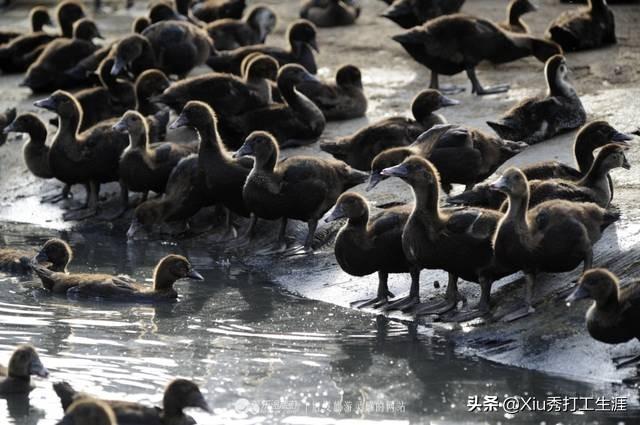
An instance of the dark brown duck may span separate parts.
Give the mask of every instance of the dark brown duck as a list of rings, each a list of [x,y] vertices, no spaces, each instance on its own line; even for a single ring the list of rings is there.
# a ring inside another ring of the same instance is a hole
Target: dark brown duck
[[[30,379],[31,375],[36,375],[45,378],[49,375],[48,371],[43,365],[34,347],[27,344],[18,346],[14,351],[9,361],[8,367],[0,366],[0,396],[6,396],[16,394],[27,394],[35,388]]]
[[[137,110],[144,115],[156,114],[163,109],[163,105],[159,105],[153,100],[154,96],[158,96],[171,85],[171,83],[167,76],[162,71],[155,69],[150,69],[141,73],[136,80],[135,85],[135,90],[137,102]]]
[[[116,417],[110,406],[105,402],[95,399],[88,398],[79,400],[71,404],[66,411],[64,416],[58,423],[58,425],[83,425],[87,424],[96,425],[118,425]]]
[[[265,44],[267,36],[273,31],[277,23],[277,16],[273,10],[266,6],[256,6],[250,10],[244,19],[233,19],[229,18],[217,20],[208,24],[206,27],[208,33],[214,41],[215,49],[219,51],[231,50],[246,46],[261,44]]]
[[[0,130],[2,130],[15,120],[17,113],[15,106],[7,109],[2,113],[0,113]],[[8,132],[1,131],[0,134],[0,147],[6,142]]]
[[[66,268],[72,257],[72,253],[71,249],[67,243],[59,239],[49,239],[37,254],[30,252],[6,248],[0,250],[0,271],[7,272],[13,274],[27,274],[31,272],[34,261],[39,264],[53,271],[60,272],[66,272]]]
[[[46,25],[53,25],[47,8],[43,6],[36,6],[31,9],[29,14],[30,30],[25,32],[5,30],[0,31],[0,45],[3,45],[20,36],[43,32],[43,27]]]
[[[300,17],[309,20],[319,27],[332,27],[353,25],[360,14],[360,7],[357,1],[351,0],[306,0],[303,4],[300,11]]]
[[[517,33],[531,33],[526,23],[522,20],[522,16],[528,13],[537,11],[537,7],[528,0],[512,0],[507,7],[507,20],[498,24],[502,29]]]
[[[551,23],[547,31],[547,36],[560,45],[566,51],[575,51],[595,48],[616,43],[615,20],[613,13],[608,6],[606,0],[588,0],[588,6],[584,8],[579,8],[564,12]]]
[[[430,20],[443,15],[458,13],[465,0],[396,0],[386,2],[390,5],[381,16],[387,18],[403,28],[408,29],[421,25]]]
[[[193,15],[203,22],[212,22],[221,19],[229,18],[234,19],[241,19],[246,5],[246,0],[206,0],[194,5],[192,9]]]

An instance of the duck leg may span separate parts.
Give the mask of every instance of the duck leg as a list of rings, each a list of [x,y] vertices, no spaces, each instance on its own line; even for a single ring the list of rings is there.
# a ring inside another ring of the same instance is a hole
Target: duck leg
[[[278,235],[277,242],[270,247],[256,251],[256,255],[269,255],[281,253],[285,252],[287,246],[285,237],[287,225],[287,217],[282,217]]]
[[[615,357],[612,359],[617,370],[618,369],[623,368],[639,362],[640,362],[640,355],[636,355],[636,356],[631,355],[629,356],[625,356]]]
[[[467,75],[470,80],[472,84],[472,93],[479,95],[484,95],[502,93],[506,92],[510,89],[510,85],[506,84],[502,84],[490,87],[484,88],[481,84],[476,75],[475,68],[470,66],[466,71]]]
[[[73,196],[71,192],[71,185],[67,184],[66,183],[61,192],[55,195],[47,196],[43,197],[40,202],[43,203],[50,203],[54,204],[59,202],[65,199],[71,198]]]
[[[388,286],[388,273],[380,271],[378,273],[379,282],[378,286],[377,295],[375,298],[367,300],[361,300],[351,303],[352,306],[356,306],[358,308],[364,308],[373,305],[376,309],[388,302],[388,297],[394,297],[394,295],[389,291]]]
[[[239,236],[237,230],[234,225],[233,221],[233,217],[231,211],[227,208],[225,208],[225,236],[229,235],[230,234],[231,235],[231,239],[235,239]]]
[[[458,276],[449,272],[448,277],[448,281],[447,288],[444,300],[434,303],[427,303],[421,304],[415,308],[414,312],[416,315],[439,314],[443,314],[455,308],[457,304],[462,298],[458,290]]]
[[[116,213],[112,215],[105,218],[105,220],[109,221],[117,219],[123,216],[129,207],[129,191],[127,187],[124,182],[120,181],[120,189],[121,203],[120,207],[116,212]]]
[[[532,304],[533,300],[533,294],[535,279],[535,275],[531,273],[525,273],[525,306],[513,312],[508,314],[502,318],[502,322],[512,322],[519,319],[527,316],[535,311],[535,309]]]
[[[318,219],[310,219],[308,222],[308,231],[307,236],[305,240],[305,244],[301,247],[296,247],[292,249],[287,252],[287,256],[305,255],[313,253],[313,246],[312,246],[315,234],[318,224]]]
[[[430,84],[429,88],[438,90],[445,94],[457,94],[465,91],[466,89],[463,87],[458,86],[449,84],[440,86],[439,81],[439,75],[436,71],[431,71],[431,77]]]
[[[466,322],[485,316],[490,310],[490,297],[493,280],[481,277],[479,279],[479,283],[481,287],[481,294],[478,303],[471,310],[457,314],[455,314],[446,320],[458,322]]]
[[[398,310],[405,311],[412,308],[420,303],[419,292],[419,281],[420,269],[415,269],[410,271],[411,277],[411,284],[410,291],[408,296],[393,301],[387,305],[384,309],[386,311]]]
[[[98,204],[98,200],[100,185],[94,181],[90,181],[89,184],[89,193],[87,201],[87,207],[83,210],[76,211],[67,213],[63,215],[63,220],[83,220],[87,218],[95,216],[97,214]]]

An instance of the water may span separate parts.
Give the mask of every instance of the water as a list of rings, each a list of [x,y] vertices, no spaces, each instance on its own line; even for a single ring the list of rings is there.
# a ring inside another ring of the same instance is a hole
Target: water
[[[66,379],[76,388],[104,398],[132,400],[160,404],[164,385],[175,376],[193,379],[199,384],[215,413],[189,412],[202,424],[255,424],[259,423],[322,424],[351,419],[359,423],[379,423],[383,424],[488,422],[535,423],[551,419],[565,423],[620,423],[624,415],[598,412],[583,415],[507,414],[499,408],[497,412],[469,412],[469,397],[517,395],[543,399],[549,396],[613,396],[612,386],[580,383],[525,370],[504,367],[474,359],[457,358],[442,336],[421,332],[411,325],[297,297],[276,287],[260,275],[216,259],[192,241],[180,245],[156,242],[132,245],[103,233],[70,235],[76,254],[70,270],[127,273],[140,280],[148,280],[157,259],[171,252],[187,255],[206,278],[206,282],[178,282],[179,302],[173,304],[143,305],[71,300],[46,293],[35,280],[0,276],[0,362],[6,364],[15,344],[30,342],[36,346],[51,374],[49,380],[35,379],[37,387],[28,398],[0,400],[0,424],[55,424],[63,413],[50,383]],[[0,239],[1,244],[22,248],[36,247],[54,233],[31,227],[5,224]],[[628,400],[631,409],[638,408],[636,400]]]

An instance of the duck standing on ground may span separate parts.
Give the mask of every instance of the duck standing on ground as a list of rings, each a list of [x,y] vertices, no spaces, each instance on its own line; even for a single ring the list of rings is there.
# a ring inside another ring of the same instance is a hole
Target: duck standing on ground
[[[46,7],[42,6],[35,6],[30,10],[29,17],[29,21],[31,25],[30,31],[22,33],[23,32],[10,31],[4,30],[0,31],[0,45],[6,44],[12,40],[23,35],[32,34],[43,32],[43,27],[46,25],[52,25],[51,18]]]
[[[564,57],[559,54],[549,59],[545,66],[545,77],[547,84],[547,92],[545,96],[528,98],[520,102],[509,110],[497,121],[487,121],[488,125],[501,137],[510,140],[515,140],[533,144],[546,140],[562,132],[578,128],[586,123],[586,112],[575,90],[568,80],[569,71]]]
[[[194,5],[192,9],[193,15],[200,20],[206,22],[212,22],[216,20],[228,18],[235,19],[241,19],[246,5],[246,0],[205,0]]]
[[[23,158],[26,165],[30,172],[39,178],[48,179],[54,177],[49,166],[49,148],[46,144],[47,134],[47,130],[45,124],[41,121],[39,117],[31,113],[26,113],[17,117],[11,124],[4,128],[3,133],[8,134],[12,132],[21,133],[25,133],[29,135],[29,140],[24,144],[23,151]]]
[[[88,424],[95,425],[118,425],[116,417],[110,406],[106,403],[99,400],[87,398],[76,401],[70,405],[61,421],[58,422],[58,425],[84,425]]]
[[[309,20],[319,27],[332,27],[353,25],[360,14],[360,6],[357,0],[308,0],[303,3],[300,13],[301,18]]]
[[[231,50],[246,46],[266,43],[267,36],[275,29],[277,22],[277,16],[273,10],[266,6],[256,6],[250,10],[245,18],[241,20],[228,18],[217,20],[208,24],[205,29],[213,40],[216,51]]]
[[[34,261],[53,271],[65,273],[68,264],[72,258],[72,251],[68,244],[60,239],[55,238],[47,241],[35,257],[31,252],[22,251],[9,248],[0,249],[0,271],[7,272],[13,274],[27,274],[32,272],[32,266]]]
[[[357,303],[360,309],[371,305],[377,308],[387,303],[389,297],[394,297],[388,287],[387,281],[389,273],[410,273],[413,285],[419,285],[420,270],[409,263],[402,249],[402,232],[412,210],[412,206],[408,205],[390,208],[370,217],[369,207],[365,198],[353,192],[346,192],[339,197],[333,210],[325,219],[326,222],[347,218],[347,223],[341,228],[336,237],[334,252],[339,265],[346,273],[356,276],[364,276],[377,272],[378,276],[378,285],[377,294],[375,298]]]
[[[430,20],[440,16],[459,12],[465,0],[396,0],[386,2],[390,5],[381,16],[387,18],[403,28],[408,29],[421,25]]]
[[[590,49],[616,43],[615,20],[613,13],[608,6],[606,0],[589,0],[587,8],[580,8],[564,12],[551,23],[548,29],[548,37],[560,45],[566,52]]]
[[[507,7],[507,20],[498,24],[502,29],[517,33],[530,33],[529,29],[526,23],[522,21],[521,17],[525,14],[536,11],[537,7],[528,0],[512,0]]]
[[[461,14],[454,14],[440,17],[391,38],[402,45],[412,58],[431,70],[431,79],[430,88],[439,89],[438,74],[453,75],[465,71],[472,84],[472,93],[482,95],[506,92],[511,87],[505,83],[494,87],[483,87],[476,75],[475,67],[484,60],[497,64],[502,64],[532,55],[542,62],[547,61],[553,55],[562,53],[560,47],[552,42],[527,35],[504,31],[495,24],[487,20]]]
[[[35,388],[31,383],[30,376],[35,375],[45,378],[49,375],[48,371],[43,365],[34,347],[28,344],[17,346],[12,355],[7,368],[0,366],[0,395],[6,396],[13,394],[27,394]]]
[[[566,302],[572,302],[589,298],[594,301],[586,314],[586,326],[591,337],[601,342],[609,344],[619,344],[627,342],[633,339],[640,339],[640,332],[637,326],[640,320],[640,286],[638,281],[634,281],[624,288],[620,288],[619,278],[604,268],[588,270],[580,279],[574,292],[567,297]],[[614,358],[617,369],[634,363],[640,360],[640,355],[623,360]]]
[[[257,218],[271,220],[282,219],[277,242],[277,251],[283,252],[286,248],[285,234],[288,219],[292,219],[306,221],[309,229],[302,252],[311,252],[313,240],[318,221],[335,203],[341,193],[365,181],[368,176],[364,173],[353,169],[343,162],[304,156],[289,157],[278,164],[279,149],[277,141],[270,133],[258,131],[251,134],[235,155],[239,157],[248,156],[254,157],[254,166],[245,183],[243,193],[245,205],[253,214],[251,231]]]
[[[509,203],[507,212],[501,221],[494,235],[494,248],[496,259],[502,263],[523,271],[525,275],[525,308],[506,315],[504,321],[516,320],[533,312],[533,294],[536,275],[542,272],[558,273],[571,271],[583,262],[585,271],[592,267],[593,255],[593,246],[600,238],[604,230],[619,219],[619,213],[602,208],[593,203],[579,203],[562,200],[547,201],[528,210],[530,195],[529,184],[524,174],[516,168],[507,169],[502,177],[492,184],[493,188],[507,194]]]
[[[411,107],[413,119],[402,117],[394,117],[388,118],[362,128],[352,135],[341,138],[335,141],[328,141],[321,143],[320,148],[355,168],[367,171],[371,169],[371,161],[381,152],[390,148],[410,145],[423,133],[435,125],[447,123],[445,119],[439,114],[433,113],[438,109],[459,104],[459,101],[444,96],[436,90],[428,89],[418,94],[412,102]]]

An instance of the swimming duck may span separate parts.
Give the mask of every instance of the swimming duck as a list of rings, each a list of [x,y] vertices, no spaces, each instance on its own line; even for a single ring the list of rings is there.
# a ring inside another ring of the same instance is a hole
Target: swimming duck
[[[504,321],[511,321],[527,315],[534,311],[532,304],[536,274],[543,272],[557,273],[571,271],[584,261],[584,271],[591,269],[593,256],[592,247],[600,238],[604,230],[619,219],[619,213],[607,210],[593,203],[581,203],[562,200],[546,201],[528,210],[530,195],[529,185],[525,175],[516,168],[509,168],[491,187],[506,193],[509,203],[507,212],[499,224],[494,237],[494,251],[497,260],[524,272],[525,276],[525,308],[506,315]]]
[[[465,0],[396,0],[386,2],[390,5],[381,16],[387,18],[403,28],[408,29],[421,25],[430,20],[443,15],[458,13]]]
[[[322,111],[327,121],[357,118],[364,116],[367,109],[367,100],[363,90],[361,73],[359,69],[352,65],[344,65],[338,69],[335,79],[335,84],[331,83],[327,83],[307,81],[302,82],[296,85],[296,89],[313,101]]]
[[[620,288],[619,278],[607,269],[597,268],[585,272],[579,281],[576,289],[567,299],[568,303],[584,299],[593,299],[593,303],[586,313],[586,326],[591,337],[601,342],[609,344],[618,344],[627,342],[635,338],[640,338],[637,326],[640,315],[640,297],[638,297],[638,282],[634,281],[624,288]],[[621,362],[614,359],[617,369],[639,361],[640,355]]]
[[[0,113],[0,131],[6,127],[15,120],[17,112],[15,107],[11,107],[6,109],[3,113]],[[0,134],[0,146],[2,146],[6,141],[7,136],[8,132],[1,131]]]
[[[118,425],[160,424],[177,425],[195,424],[194,419],[184,413],[183,409],[191,407],[199,408],[211,413],[210,408],[196,384],[186,379],[174,379],[167,386],[164,392],[163,403],[163,408],[152,407],[128,401],[103,400],[115,413]],[[74,402],[94,398],[89,395],[76,391],[68,382],[60,382],[53,385],[55,391],[61,400],[63,409],[67,410]]]
[[[252,131],[259,130],[271,133],[279,142],[281,148],[303,145],[315,142],[323,133],[326,123],[323,113],[314,103],[296,89],[297,82],[308,81],[317,82],[317,78],[309,73],[300,64],[287,64],[278,71],[277,84],[280,93],[285,103],[273,103],[260,108],[254,109],[238,116],[228,116],[222,121],[221,133],[228,146],[232,146],[239,140],[244,140]]]
[[[72,86],[76,81],[64,72],[69,69],[78,61],[86,57],[96,50],[97,46],[91,41],[95,38],[102,38],[94,22],[86,17],[74,23],[74,34],[72,39],[62,38],[51,41],[46,47],[35,62],[28,67],[26,77],[20,85],[31,88],[34,92],[48,91]]]
[[[574,156],[578,168],[552,160],[535,163],[521,168],[528,180],[537,180],[558,179],[574,181],[580,180],[592,166],[594,159],[593,151],[609,143],[616,143],[622,146],[628,146],[627,141],[632,140],[632,136],[619,132],[605,121],[594,121],[583,126],[576,135],[573,148]],[[491,190],[489,183],[477,185],[471,190],[448,199],[449,204],[460,205],[480,206],[498,210],[507,196],[500,191]],[[613,183],[608,176],[610,196],[613,197]]]
[[[507,20],[498,24],[502,29],[517,33],[530,33],[529,28],[525,22],[521,18],[524,14],[537,11],[537,7],[530,2],[530,0],[512,0],[507,7]]]
[[[135,81],[135,90],[137,102],[137,110],[144,115],[148,115],[157,113],[163,109],[162,105],[157,104],[152,98],[159,95],[171,85],[171,82],[168,78],[162,71],[155,69],[150,69],[141,73]]]
[[[206,0],[194,5],[192,9],[193,15],[200,20],[206,22],[212,22],[219,19],[229,18],[234,19],[241,19],[246,5],[246,0]]]
[[[147,192],[164,193],[170,173],[180,160],[197,151],[197,145],[171,143],[167,142],[150,145],[149,138],[149,127],[143,115],[136,111],[131,110],[126,112],[118,122],[113,126],[114,130],[129,134],[129,146],[125,149],[120,158],[118,171],[120,180],[122,205],[121,215],[128,208],[129,200],[129,191],[143,192],[143,200],[147,200]]]
[[[42,32],[45,25],[53,25],[47,8],[43,6],[36,6],[30,9],[29,19],[31,26],[30,32],[25,32],[25,33],[13,31],[8,31],[6,30],[0,31],[0,45],[5,44],[18,37],[25,34],[33,34]]]
[[[48,179],[53,177],[48,163],[49,148],[46,144],[47,134],[47,130],[45,124],[34,114],[28,112],[17,117],[11,124],[4,128],[3,133],[7,134],[11,132],[21,133],[25,133],[29,135],[29,140],[24,144],[23,153],[24,162],[31,173],[39,178]]]
[[[586,121],[586,112],[575,90],[568,80],[568,70],[565,58],[559,54],[550,58],[545,65],[545,76],[547,84],[547,92],[545,96],[528,98],[520,102],[509,110],[497,121],[487,121],[488,125],[499,135],[505,139],[523,141],[529,144],[534,144],[548,139],[559,133],[581,127]]]
[[[139,34],[141,34],[144,29],[145,29],[152,24],[149,18],[145,16],[141,16],[136,18],[132,24],[132,30],[131,32]]]
[[[413,143],[419,135],[435,125],[447,122],[441,115],[434,113],[438,109],[459,104],[459,101],[447,97],[435,90],[427,89],[418,94],[412,102],[411,108],[414,119],[402,117],[391,117],[362,128],[352,135],[333,141],[321,143],[320,148],[357,169],[367,171],[371,169],[371,162],[377,154],[387,149],[402,146],[407,146]]]
[[[0,366],[0,395],[21,394],[25,394],[36,388],[31,384],[30,375],[36,375],[44,378],[48,377],[48,371],[43,365],[34,347],[28,344],[23,345],[19,345],[14,351],[11,357],[7,368]]]
[[[353,25],[360,14],[360,6],[357,1],[351,0],[306,0],[303,4],[299,14],[301,18],[309,20],[319,27],[332,27]]]
[[[50,168],[55,178],[67,184],[89,183],[89,192],[85,212],[64,214],[67,219],[78,219],[86,218],[96,214],[100,184],[112,181],[118,181],[118,165],[121,154],[128,144],[128,138],[123,134],[112,130],[112,123],[104,122],[93,127],[82,133],[78,131],[82,118],[82,107],[70,93],[58,90],[49,97],[34,103],[35,106],[55,112],[59,117],[60,126],[58,131],[54,137],[50,148],[49,159]]]
[[[616,43],[615,24],[614,15],[607,5],[606,0],[589,0],[587,8],[580,8],[564,12],[551,23],[547,31],[547,36],[561,46],[566,51],[575,51],[596,48],[602,46]]]
[[[413,207],[409,205],[395,207],[384,210],[371,218],[368,204],[365,198],[353,192],[347,192],[340,195],[333,210],[325,219],[326,222],[347,218],[346,224],[341,228],[336,237],[334,251],[336,259],[341,268],[348,274],[356,276],[364,276],[378,272],[378,287],[376,297],[358,304],[359,308],[370,306],[379,307],[387,303],[389,297],[394,297],[388,288],[387,282],[389,273],[411,273],[412,285],[419,285],[419,277],[420,271],[408,262],[402,249],[402,232]]]
[[[29,274],[32,270],[33,260],[51,270],[58,272],[66,272],[66,268],[72,257],[72,251],[68,244],[60,239],[55,238],[47,241],[43,246],[35,257],[32,253],[8,248],[0,249],[0,271],[7,272],[13,274]]]
[[[270,133],[257,131],[250,135],[240,149],[236,152],[236,157],[253,156],[254,166],[245,183],[243,191],[244,202],[255,218],[261,218],[271,220],[282,219],[277,244],[278,252],[286,249],[285,233],[288,219],[307,221],[308,226],[308,234],[304,244],[303,252],[310,252],[318,221],[335,203],[341,193],[365,181],[368,176],[364,173],[353,169],[341,161],[302,156],[295,156],[278,163],[279,150],[277,141]]]
[[[281,66],[292,63],[298,63],[305,67],[310,73],[317,74],[317,67],[313,52],[313,50],[318,51],[316,36],[317,31],[315,27],[311,22],[304,20],[297,20],[290,25],[288,29],[286,38],[289,42],[291,48],[287,49],[263,44],[243,47],[234,50],[219,52],[216,56],[212,55],[207,62],[212,69],[219,72],[229,72],[237,75],[241,75],[241,66],[244,58],[250,54],[257,52],[271,56],[278,61],[280,67]]]
[[[553,55],[562,53],[561,48],[555,43],[528,35],[506,32],[493,23],[487,20],[461,14],[444,15],[391,38],[402,45],[412,58],[431,70],[431,79],[430,88],[438,89],[438,74],[452,75],[465,71],[472,84],[472,92],[481,95],[508,92],[509,85],[503,84],[492,87],[483,87],[476,75],[475,68],[483,60],[496,64],[509,62],[532,55],[542,62],[547,61]]]
[[[264,44],[268,35],[273,31],[277,23],[277,16],[273,10],[266,6],[257,6],[252,8],[244,19],[231,19],[229,18],[217,20],[208,24],[206,30],[214,41],[215,49],[219,51],[236,49],[241,47],[259,44]]]
[[[87,424],[98,425],[118,425],[116,417],[110,406],[105,402],[95,399],[88,398],[76,401],[70,405],[61,421],[58,422],[58,425],[83,425]]]
[[[415,286],[411,288],[409,296],[391,304],[389,308],[405,310],[413,308],[416,314],[442,313],[453,309],[460,299],[457,287],[458,278],[479,283],[481,287],[481,298],[471,315],[475,315],[489,312],[492,281],[516,272],[513,267],[504,266],[494,260],[492,245],[493,234],[503,216],[501,213],[491,210],[472,208],[441,209],[439,205],[439,175],[434,166],[425,159],[415,156],[411,156],[398,165],[382,170],[382,175],[399,177],[413,188],[415,205],[402,233],[402,246],[408,260],[416,267],[430,269],[442,269],[448,272],[449,278],[445,302],[432,305],[419,305],[419,288]]]
[[[400,163],[409,156],[416,155],[429,160],[438,170],[441,184],[444,191],[448,194],[451,190],[451,183],[464,184],[466,190],[470,190],[475,183],[482,181],[495,172],[505,161],[524,150],[528,146],[523,143],[505,141],[499,138],[491,137],[476,129],[468,129],[461,126],[445,125],[439,125],[433,127],[418,137],[414,143],[409,146],[392,148],[381,152],[372,161],[368,191],[387,177],[380,173],[384,169]]]

